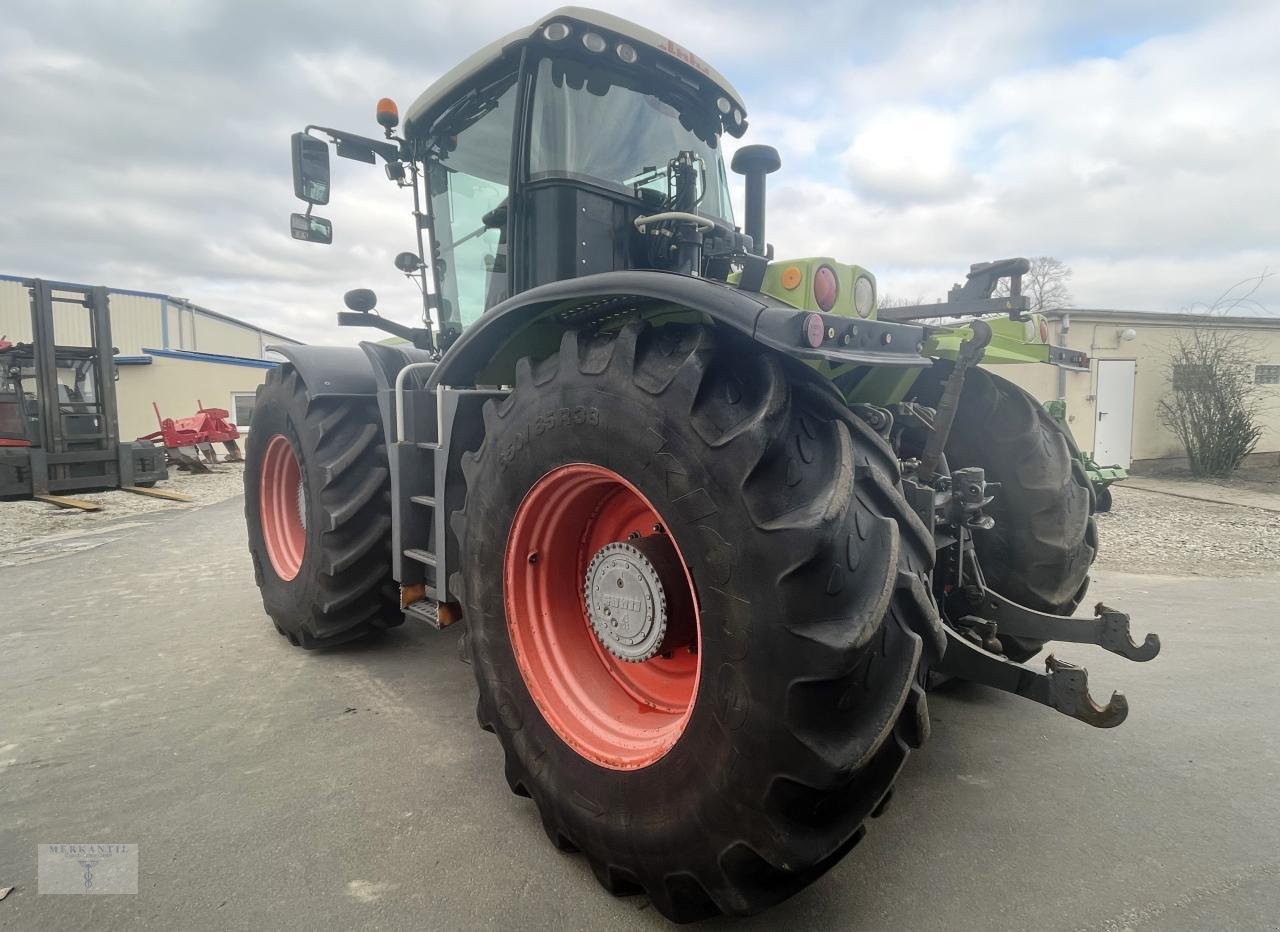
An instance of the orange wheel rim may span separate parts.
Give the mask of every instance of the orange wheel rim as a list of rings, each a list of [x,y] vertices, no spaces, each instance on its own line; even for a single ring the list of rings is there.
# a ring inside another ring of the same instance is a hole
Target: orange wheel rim
[[[306,531],[305,521],[306,501],[300,466],[292,445],[285,435],[276,434],[269,441],[264,455],[260,484],[260,515],[264,541],[268,557],[276,573],[282,580],[289,581],[297,576],[305,553]]]
[[[593,557],[607,545],[666,531],[657,510],[635,486],[613,471],[593,464],[571,464],[549,471],[529,490],[517,510],[506,544],[503,580],[508,631],[518,667],[533,700],[552,729],[581,756],[601,766],[621,770],[636,770],[656,762],[678,742],[690,718],[700,678],[701,636],[695,588],[685,560],[672,539],[679,567],[665,582],[691,609],[693,636],[689,642],[639,663],[622,660],[607,651],[594,631],[583,585]]]

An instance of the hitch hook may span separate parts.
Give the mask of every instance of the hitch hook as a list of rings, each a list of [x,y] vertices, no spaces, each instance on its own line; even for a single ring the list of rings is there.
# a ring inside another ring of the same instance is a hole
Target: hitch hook
[[[1089,693],[1087,670],[1052,656],[1047,657],[1045,673],[991,653],[972,643],[949,626],[944,626],[948,644],[945,653],[933,672],[969,680],[1014,694],[1049,707],[1094,727],[1107,728],[1118,726],[1127,718],[1129,708],[1124,694],[1115,691],[1105,706],[1098,705]]]

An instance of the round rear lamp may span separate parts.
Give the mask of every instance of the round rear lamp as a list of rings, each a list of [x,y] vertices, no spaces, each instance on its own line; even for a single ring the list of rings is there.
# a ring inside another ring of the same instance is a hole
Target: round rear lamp
[[[620,60],[627,64],[634,64],[637,60],[637,54],[635,48],[626,43],[619,43],[616,47],[616,52]]]
[[[834,271],[830,266],[824,265],[819,267],[814,276],[813,292],[815,301],[820,309],[825,312],[831,311],[835,304],[839,294],[839,281]]]
[[[816,349],[822,345],[825,334],[825,324],[820,314],[810,313],[804,319],[804,339],[809,346]]]
[[[731,109],[731,105],[727,98],[721,97],[717,99],[716,105],[720,113],[728,115]]]
[[[864,276],[860,276],[855,280],[854,293],[854,308],[859,317],[865,318],[870,314],[874,304],[874,289],[870,280]]]
[[[583,35],[582,40],[584,47],[589,51],[593,53],[601,53],[607,48],[607,44],[604,38],[597,33],[588,32]]]
[[[571,30],[567,24],[560,22],[554,22],[544,27],[543,34],[545,39],[554,42],[562,41],[570,35]]]

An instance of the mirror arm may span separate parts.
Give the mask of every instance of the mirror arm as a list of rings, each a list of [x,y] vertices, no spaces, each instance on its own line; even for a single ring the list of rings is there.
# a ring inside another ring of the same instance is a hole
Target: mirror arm
[[[310,135],[313,129],[328,136],[333,143],[340,147],[339,156],[351,158],[350,154],[344,154],[340,149],[344,145],[363,150],[367,150],[372,154],[380,155],[386,162],[400,161],[402,151],[400,145],[336,129],[315,125],[309,125],[304,128],[304,132]]]
[[[372,327],[402,338],[421,348],[429,348],[430,334],[426,329],[412,327],[387,319],[375,314],[346,311],[339,311],[338,316],[338,326]]]

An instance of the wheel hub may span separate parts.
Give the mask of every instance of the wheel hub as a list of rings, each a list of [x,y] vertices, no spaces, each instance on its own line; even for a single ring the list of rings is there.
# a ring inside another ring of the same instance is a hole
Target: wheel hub
[[[679,592],[681,579],[672,575],[680,570],[678,556],[666,535],[656,534],[649,537],[607,544],[594,555],[585,574],[584,596],[594,634],[602,646],[613,655],[627,662],[640,663],[688,642],[690,633],[684,618],[676,617],[673,624],[673,608],[677,616],[686,615],[686,605],[672,604],[667,593]]]

